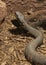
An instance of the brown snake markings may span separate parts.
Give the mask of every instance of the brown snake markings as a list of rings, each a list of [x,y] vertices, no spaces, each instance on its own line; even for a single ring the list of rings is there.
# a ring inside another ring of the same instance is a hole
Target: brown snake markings
[[[30,62],[31,62],[31,60],[36,63],[42,64],[46,64],[46,55],[38,54],[36,50],[37,47],[43,43],[43,34],[38,30],[28,25],[25,20],[23,14],[19,13],[21,12],[16,11],[16,16],[17,18],[26,30],[30,32],[29,33],[35,36],[37,38],[35,39],[27,45],[26,49],[25,50],[25,55]]]

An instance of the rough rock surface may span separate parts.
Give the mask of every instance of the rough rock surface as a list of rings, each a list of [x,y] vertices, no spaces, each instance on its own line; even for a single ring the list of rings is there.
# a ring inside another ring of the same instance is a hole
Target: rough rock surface
[[[0,2],[0,23],[1,25],[2,21],[5,17],[7,13],[7,8],[5,3],[1,1]]]

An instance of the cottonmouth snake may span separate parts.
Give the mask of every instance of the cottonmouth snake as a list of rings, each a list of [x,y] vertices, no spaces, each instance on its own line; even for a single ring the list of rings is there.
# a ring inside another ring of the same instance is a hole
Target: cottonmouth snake
[[[43,36],[42,32],[34,28],[27,24],[25,19],[24,18],[23,14],[18,11],[16,11],[16,16],[17,18],[26,30],[29,31],[30,34],[34,35],[34,37],[36,37],[33,41],[32,39],[32,43],[31,41],[27,46],[25,50],[25,55],[27,59],[31,62],[32,59],[32,63],[33,62],[41,64],[46,64],[46,55],[38,54],[36,50],[37,47],[43,43]]]

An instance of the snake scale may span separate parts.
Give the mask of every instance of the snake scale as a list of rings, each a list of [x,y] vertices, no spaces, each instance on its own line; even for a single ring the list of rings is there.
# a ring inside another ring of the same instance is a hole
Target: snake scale
[[[42,32],[38,30],[27,24],[25,19],[23,15],[23,14],[18,11],[16,11],[16,17],[20,22],[18,23],[21,23],[26,30],[31,34],[35,36],[33,37],[37,37],[29,43],[28,44],[25,49],[25,55],[27,59],[31,62],[32,59],[32,63],[33,62],[41,64],[46,64],[46,55],[44,55],[37,53],[36,48],[43,43],[43,36]]]

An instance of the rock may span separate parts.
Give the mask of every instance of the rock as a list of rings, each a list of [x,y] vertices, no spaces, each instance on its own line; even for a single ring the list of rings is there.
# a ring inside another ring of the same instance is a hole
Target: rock
[[[1,24],[3,19],[6,17],[7,13],[7,8],[5,3],[4,2],[0,1],[0,24]]]
[[[46,54],[46,51],[42,50],[39,51],[43,54]]]

